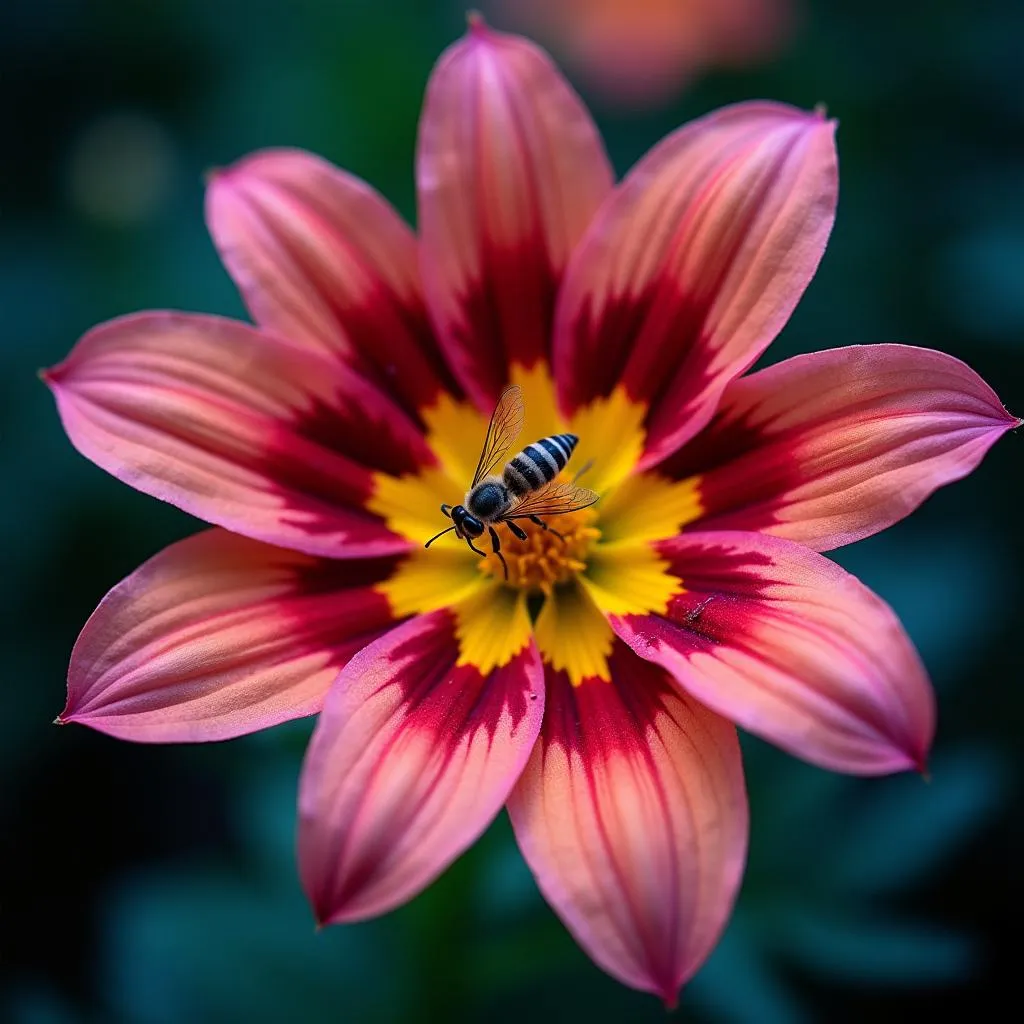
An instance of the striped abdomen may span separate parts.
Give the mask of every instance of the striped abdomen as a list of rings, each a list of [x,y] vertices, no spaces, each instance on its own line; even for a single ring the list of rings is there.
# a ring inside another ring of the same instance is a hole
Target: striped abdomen
[[[566,433],[549,436],[529,445],[506,464],[503,473],[503,481],[512,496],[519,497],[538,489],[555,479],[567,463],[578,442],[578,435]]]

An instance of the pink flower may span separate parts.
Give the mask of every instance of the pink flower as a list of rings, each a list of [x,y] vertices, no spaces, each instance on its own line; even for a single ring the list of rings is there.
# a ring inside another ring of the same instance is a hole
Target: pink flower
[[[368,186],[305,152],[264,151],[213,177],[208,194],[209,228],[258,325],[184,313],[142,312],[93,328],[48,376],[66,430],[79,451],[123,480],[215,525],[159,554],[112,590],[86,625],[72,655],[65,721],[152,743],[224,739],[322,711],[304,766],[300,794],[299,870],[319,921],[342,923],[386,912],[424,888],[507,806],[523,853],[550,903],[592,959],[619,980],[673,1002],[723,930],[740,881],[747,843],[747,805],[734,722],[813,763],[845,772],[876,774],[923,767],[934,729],[933,695],[917,655],[890,608],[820,553],[888,527],[943,484],[966,475],[1014,421],[983,381],[955,358],[899,345],[853,347],[805,356],[741,377],[783,326],[818,265],[833,221],[838,183],[832,124],[819,115],[768,102],[737,105],[696,121],[666,138],[617,186],[586,111],[541,50],[476,23],[440,60],[428,88],[417,158],[420,238]],[[527,415],[519,446],[563,430],[580,437],[570,470],[584,467],[599,503],[556,517],[559,536],[523,519],[525,541],[499,525],[508,579],[495,553],[480,559],[453,535],[423,550],[471,479],[495,400],[509,382],[520,385]]]
[[[669,100],[694,76],[714,66],[742,66],[766,59],[777,52],[791,31],[791,0],[493,0],[491,7],[510,24],[549,40],[558,53],[562,53],[585,81],[609,103],[626,106],[644,106]]]

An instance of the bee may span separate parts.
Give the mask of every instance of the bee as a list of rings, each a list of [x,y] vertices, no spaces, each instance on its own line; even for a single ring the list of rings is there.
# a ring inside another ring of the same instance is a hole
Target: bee
[[[492,414],[474,477],[461,505],[441,504],[441,512],[455,524],[426,541],[425,548],[452,530],[479,556],[486,557],[486,553],[475,546],[472,541],[488,531],[493,552],[500,559],[507,581],[508,569],[494,525],[504,523],[519,540],[526,540],[527,534],[515,520],[527,520],[563,538],[540,517],[561,515],[590,506],[598,500],[597,493],[572,483],[555,483],[556,478],[567,464],[579,440],[577,435],[569,433],[550,435],[530,444],[506,463],[506,457],[521,432],[524,418],[524,405],[521,389],[514,385],[504,389]],[[493,472],[505,461],[501,474]]]

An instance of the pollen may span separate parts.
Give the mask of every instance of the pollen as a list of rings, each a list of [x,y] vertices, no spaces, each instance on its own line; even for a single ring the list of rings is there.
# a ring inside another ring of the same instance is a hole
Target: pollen
[[[507,586],[521,590],[550,596],[555,586],[570,581],[586,569],[588,552],[601,535],[596,526],[597,514],[591,507],[550,518],[547,529],[527,521],[518,521],[527,535],[525,540],[519,540],[503,523],[497,527],[501,542],[501,552],[508,566]],[[505,583],[504,570],[498,555],[491,553],[478,561],[478,568],[487,575]]]

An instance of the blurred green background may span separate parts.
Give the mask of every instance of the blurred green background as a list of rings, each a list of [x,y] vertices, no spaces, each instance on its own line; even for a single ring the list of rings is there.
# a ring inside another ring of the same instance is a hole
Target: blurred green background
[[[50,722],[62,706],[66,659],[79,629],[104,591],[161,547],[197,528],[185,515],[123,487],[72,452],[35,370],[60,359],[90,324],[133,309],[167,307],[243,315],[240,303],[209,242],[202,220],[202,172],[264,145],[309,147],[371,181],[411,217],[414,136],[424,82],[440,49],[462,32],[464,9],[445,0],[4,0],[0,5],[0,452],[4,682],[0,694],[0,1019],[14,1022],[341,1021],[663,1021],[660,1004],[610,982],[575,946],[539,897],[504,820],[423,897],[381,921],[315,934],[295,876],[292,848],[295,784],[308,723],[209,747],[138,747]],[[753,831],[749,870],[735,917],[721,946],[683,996],[681,1017],[724,1022],[904,1020],[936,1009],[986,1019],[986,1008],[1015,1003],[1024,852],[1020,794],[1024,716],[1020,618],[1024,548],[1020,438],[1008,438],[970,479],[936,496],[909,521],[838,556],[896,607],[922,652],[940,693],[940,726],[929,784],[914,776],[855,781],[808,768],[758,743],[746,743]],[[652,108],[625,108],[585,88],[620,172],[672,127],[721,103],[758,96],[827,107],[839,119],[842,186],[838,228],[816,281],[770,357],[864,341],[900,341],[937,347],[968,360],[1019,414],[1024,407],[1024,5],[1016,0],[820,0],[798,3],[790,42],[759,66],[712,71]],[[497,28],[511,16],[491,7]]]

